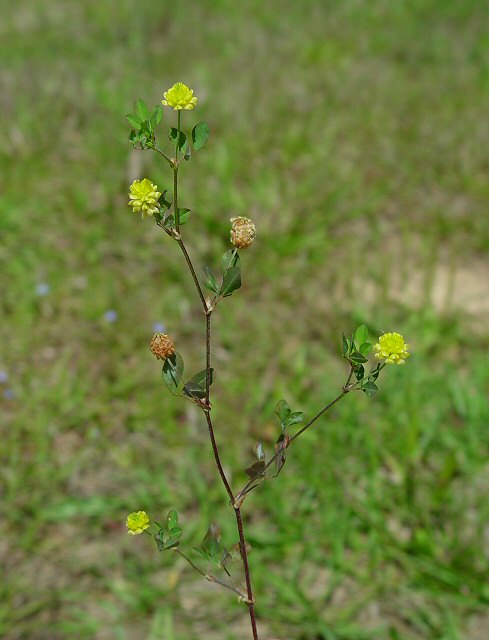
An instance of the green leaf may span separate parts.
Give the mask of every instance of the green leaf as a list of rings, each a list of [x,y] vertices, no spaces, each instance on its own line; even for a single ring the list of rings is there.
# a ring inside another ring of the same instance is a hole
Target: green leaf
[[[362,380],[364,378],[365,370],[363,365],[358,365],[354,372],[357,380],[358,381]]]
[[[190,160],[191,154],[191,150],[189,146],[187,146],[185,150],[184,156],[184,160],[188,162]]]
[[[191,379],[191,381],[195,383],[200,385],[205,386],[206,382],[206,370],[202,370],[195,374]],[[210,384],[212,384],[214,379],[214,368],[210,368]]]
[[[291,426],[297,424],[298,424],[304,421],[304,413],[302,412],[291,412],[283,421],[285,426]]]
[[[162,373],[163,380],[170,392],[175,393],[181,381],[184,369],[184,365],[183,360],[179,353],[176,352],[168,357],[163,364]]]
[[[251,480],[263,475],[265,470],[265,461],[261,460],[254,463],[244,470],[246,474]]]
[[[168,512],[167,517],[167,525],[168,529],[172,529],[178,525],[178,514],[176,510],[172,509]]]
[[[349,351],[349,343],[344,333],[342,335],[342,355],[345,356]]]
[[[216,524],[212,523],[209,528],[203,540],[203,548],[206,553],[211,557],[215,557],[219,553],[221,545],[220,544],[220,540],[221,536],[219,527]]]
[[[360,345],[359,350],[362,355],[367,356],[370,352],[372,348],[372,346],[370,343],[366,342],[361,344]]]
[[[180,527],[176,526],[168,530],[168,532],[171,538],[176,539],[178,540],[182,535],[184,530]]]
[[[229,250],[224,253],[221,259],[221,270],[223,274],[231,267],[239,267],[240,263],[240,258],[237,249],[232,249],[234,250]]]
[[[154,128],[155,127],[156,127],[162,119],[163,111],[162,105],[157,105],[153,110],[150,117],[150,121]]]
[[[366,325],[360,325],[357,329],[355,333],[355,341],[356,345],[360,345],[364,343],[368,342],[369,334],[369,333],[368,329]]]
[[[188,220],[189,219],[191,210],[187,208],[178,208],[179,218],[179,224],[181,225],[185,224]]]
[[[350,359],[356,364],[366,363],[368,359],[361,353],[357,351],[355,351],[350,355]]]
[[[171,207],[172,203],[172,195],[168,190],[164,190],[161,195],[159,199],[159,204],[168,209]]]
[[[278,416],[283,423],[287,417],[291,414],[291,411],[287,402],[283,399],[281,399],[277,404],[275,408],[275,412]]]
[[[137,116],[132,114],[128,114],[127,116],[126,114],[126,118],[130,124],[134,129],[139,130],[142,123],[142,121]]]
[[[149,112],[148,108],[146,104],[142,99],[138,99],[136,102],[135,107],[135,111],[137,116],[142,120],[147,120],[149,116]]]
[[[219,293],[223,296],[227,296],[233,294],[231,293],[241,287],[241,275],[239,267],[235,266],[227,269],[224,274],[223,279],[222,285]]]
[[[180,129],[180,132],[177,128],[173,127],[169,129],[169,139],[173,144],[178,146],[178,150],[181,151],[185,144],[187,139],[185,134]]]
[[[179,546],[179,540],[175,538],[170,538],[164,542],[163,549],[169,549],[174,548]]]
[[[185,383],[183,390],[184,394],[190,397],[205,398],[206,396],[206,392],[203,386],[191,380]]]
[[[205,266],[204,265],[203,269],[206,279],[205,284],[206,288],[215,293],[218,294],[220,289],[215,277],[212,271],[209,267]]]
[[[210,128],[206,122],[199,122],[192,130],[192,140],[193,146],[196,151],[205,145],[209,137],[210,133]]]
[[[369,381],[362,385],[362,390],[368,397],[372,397],[373,396],[377,393],[378,389],[377,385],[373,382]]]

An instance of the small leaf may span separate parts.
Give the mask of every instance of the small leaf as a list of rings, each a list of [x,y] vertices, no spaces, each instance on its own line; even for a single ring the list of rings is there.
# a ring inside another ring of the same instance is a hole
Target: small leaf
[[[162,118],[163,112],[163,110],[162,105],[157,105],[153,110],[150,117],[151,124],[155,127],[158,125]]]
[[[178,539],[182,536],[183,532],[183,529],[180,527],[174,527],[168,530],[170,537],[177,540]]]
[[[185,150],[184,156],[184,160],[188,162],[190,160],[191,154],[191,150],[189,146],[187,146]]]
[[[349,351],[349,344],[348,340],[344,334],[343,332],[342,337],[342,353],[344,357]]]
[[[144,121],[148,119],[149,115],[149,111],[147,106],[143,100],[139,98],[136,102],[135,109],[136,114],[140,119]]]
[[[209,267],[205,266],[204,265],[203,269],[206,279],[205,284],[206,288],[215,293],[218,294],[220,289],[215,277],[212,271]]]
[[[354,363],[359,364],[367,362],[368,359],[364,356],[358,351],[354,351],[350,356],[350,358]]]
[[[188,220],[190,216],[190,212],[191,210],[187,208],[178,208],[179,218],[179,224],[181,225],[185,224]]]
[[[163,549],[169,549],[174,548],[179,546],[179,540],[174,538],[170,538],[164,542]]]
[[[206,122],[199,122],[192,130],[192,140],[193,146],[196,151],[205,145],[209,137],[210,133],[210,128]]]
[[[240,258],[237,249],[232,249],[234,250],[229,250],[224,253],[221,259],[221,270],[223,274],[231,267],[235,267],[239,266],[240,262]]]
[[[176,510],[172,509],[168,512],[167,517],[167,525],[168,529],[172,529],[178,525],[178,514]]]
[[[283,399],[281,399],[277,404],[275,408],[275,412],[278,416],[282,422],[291,414],[291,411],[287,402]]]
[[[221,546],[220,543],[221,536],[219,527],[216,524],[212,523],[209,528],[203,540],[203,548],[206,553],[211,557],[215,557],[219,552]]]
[[[195,374],[191,379],[191,381],[197,384],[204,386],[206,385],[206,370],[202,370]],[[210,384],[214,383],[213,382],[214,376],[214,368],[210,368]]]
[[[362,380],[364,378],[365,370],[363,365],[358,365],[354,372],[357,380],[358,381]]]
[[[128,114],[127,116],[126,114],[126,118],[130,124],[134,129],[139,130],[142,123],[142,121],[137,116],[132,114]]]
[[[181,381],[184,369],[184,365],[183,360],[179,353],[176,352],[168,357],[163,364],[162,373],[163,380],[170,392],[175,393]]]
[[[180,129],[180,132],[177,128],[173,127],[169,129],[169,138],[172,143],[178,147],[178,150],[182,150],[185,144],[187,139],[185,134]]]
[[[298,424],[304,421],[304,413],[302,412],[291,412],[283,421],[285,426],[291,426],[297,424]]]
[[[245,470],[246,475],[252,480],[258,477],[263,475],[265,470],[265,463],[263,460],[259,460],[251,465],[247,468]]]
[[[359,350],[360,353],[365,356],[368,356],[372,348],[372,346],[370,343],[366,342],[360,345]]]
[[[376,384],[372,381],[368,381],[362,386],[362,390],[368,397],[372,397],[373,396],[378,392],[378,388]]]
[[[227,569],[227,565],[232,561],[232,556],[230,552],[224,547],[222,547],[222,551],[220,563],[228,575],[230,575]]]
[[[168,209],[171,207],[172,203],[172,195],[168,190],[164,190],[161,195],[159,199],[159,203],[165,208]]]
[[[369,334],[369,332],[367,326],[363,324],[358,327],[355,333],[355,341],[356,345],[360,345],[364,343],[368,342]]]
[[[186,396],[199,398],[201,399],[206,397],[206,392],[203,386],[191,380],[190,380],[184,384],[183,392]]]
[[[220,294],[223,296],[231,295],[233,291],[238,290],[241,286],[241,275],[239,267],[235,266],[227,269],[224,274],[223,281],[220,291]]]

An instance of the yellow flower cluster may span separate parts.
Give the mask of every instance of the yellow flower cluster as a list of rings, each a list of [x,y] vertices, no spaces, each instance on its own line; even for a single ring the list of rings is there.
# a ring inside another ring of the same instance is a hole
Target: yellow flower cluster
[[[128,534],[137,535],[142,533],[149,528],[150,524],[149,518],[145,511],[137,511],[139,512],[134,512],[128,515],[126,522],[126,526],[128,530]]]
[[[387,333],[380,336],[378,343],[374,345],[375,357],[380,359],[384,359],[386,364],[395,364],[402,365],[409,356],[408,350],[409,346],[405,342],[403,336],[395,332]]]
[[[128,204],[133,207],[133,212],[142,212],[142,217],[150,216],[159,211],[158,200],[161,195],[156,185],[152,183],[149,179],[146,178],[142,180],[135,180],[130,187],[129,196],[130,200]]]
[[[163,333],[155,333],[153,337],[150,345],[150,349],[157,359],[161,359],[164,360],[175,352],[175,346],[173,341],[171,337]]]
[[[162,100],[162,105],[171,107],[175,110],[182,110],[180,109],[190,110],[194,108],[197,102],[197,97],[193,97],[193,90],[183,83],[177,81],[169,90],[164,93],[164,100]]]
[[[244,217],[235,217],[230,219],[232,224],[231,233],[231,243],[238,248],[247,248],[252,244],[256,236],[256,227],[251,219]]]

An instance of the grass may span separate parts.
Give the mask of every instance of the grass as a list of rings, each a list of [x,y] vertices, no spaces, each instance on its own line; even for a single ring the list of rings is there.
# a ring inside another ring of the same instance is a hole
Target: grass
[[[155,322],[164,322],[192,369],[202,364],[202,330],[197,301],[176,247],[128,211],[127,183],[143,174],[168,187],[168,174],[156,156],[130,151],[124,117],[136,96],[156,104],[165,88],[182,78],[201,99],[195,118],[208,120],[213,134],[207,147],[182,173],[182,204],[194,210],[186,235],[196,264],[214,264],[227,246],[229,217],[247,214],[256,221],[260,240],[243,256],[245,285],[221,306],[215,320],[215,417],[227,467],[235,486],[241,485],[257,439],[271,447],[275,433],[273,406],[281,396],[311,416],[343,384],[344,368],[339,356],[339,336],[365,320],[373,333],[392,328],[408,337],[414,354],[407,367],[388,371],[377,398],[349,397],[295,447],[280,478],[258,489],[245,505],[260,626],[265,638],[286,637],[298,640],[461,640],[481,638],[488,623],[487,538],[489,339],[482,300],[456,286],[461,270],[480,264],[489,247],[487,129],[489,61],[486,29],[489,7],[476,1],[357,2],[277,2],[189,2],[19,0],[2,13],[0,107],[5,128],[0,142],[2,233],[0,368],[9,375],[3,386],[0,459],[3,517],[1,524],[0,636],[11,639],[248,639],[246,612],[225,594],[198,580],[171,556],[158,555],[145,539],[128,539],[121,526],[128,511],[141,508],[158,517],[173,505],[180,510],[189,546],[197,543],[212,519],[220,522],[228,545],[237,537],[215,472],[200,414],[167,395],[148,347]],[[487,282],[487,269],[477,266],[473,280]],[[440,292],[439,269],[448,283]]]

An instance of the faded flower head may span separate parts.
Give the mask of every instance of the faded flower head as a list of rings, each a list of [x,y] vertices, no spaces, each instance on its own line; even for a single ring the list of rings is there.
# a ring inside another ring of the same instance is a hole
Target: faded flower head
[[[126,520],[126,525],[128,530],[128,534],[137,535],[142,533],[149,528],[150,524],[149,518],[145,511],[132,512],[134,513],[129,514]]]
[[[251,219],[244,217],[235,217],[230,219],[232,224],[231,233],[231,243],[238,248],[247,248],[252,244],[256,236],[256,229],[255,225]]]
[[[193,91],[186,85],[180,82],[176,82],[169,90],[164,93],[164,100],[162,100],[162,105],[171,107],[175,110],[182,110],[180,109],[190,110],[194,108],[197,102],[197,97],[193,97]]]
[[[150,349],[157,359],[161,359],[164,360],[175,352],[175,346],[173,341],[171,337],[163,333],[155,333],[153,337],[150,345]]]
[[[409,346],[405,342],[403,336],[396,332],[381,334],[378,343],[374,345],[375,357],[380,359],[384,359],[386,364],[395,364],[402,365],[409,356],[408,350]]]
[[[142,217],[150,216],[159,211],[158,200],[161,195],[156,185],[152,183],[149,179],[146,178],[142,180],[135,180],[130,187],[129,196],[130,200],[128,204],[133,207],[133,212],[142,212]]]

